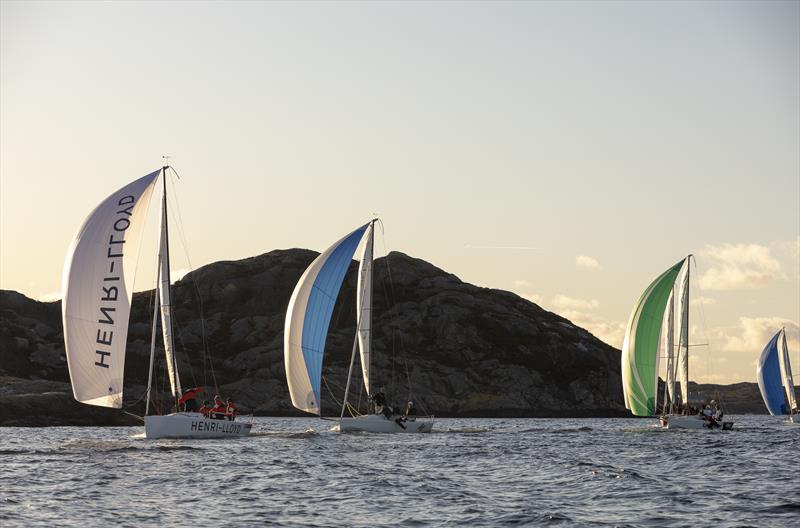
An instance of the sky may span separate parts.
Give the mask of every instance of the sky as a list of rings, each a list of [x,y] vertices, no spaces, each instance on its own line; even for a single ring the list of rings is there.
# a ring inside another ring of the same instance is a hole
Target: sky
[[[471,283],[512,291],[566,317],[618,348],[633,304],[654,278],[690,252],[697,257],[693,271],[692,342],[709,343],[691,357],[692,377],[701,382],[755,381],[755,360],[770,336],[785,324],[797,372],[800,361],[800,2],[176,2],[4,2],[0,2],[0,286],[43,300],[59,299],[65,250],[85,216],[111,192],[159,167],[165,154],[182,178],[171,182],[182,246],[173,252],[173,276],[214,261],[240,259],[280,248],[303,247],[320,251],[377,213],[387,228],[377,253],[397,250],[429,261]],[[137,280],[137,290],[153,288],[155,248],[145,240]]]

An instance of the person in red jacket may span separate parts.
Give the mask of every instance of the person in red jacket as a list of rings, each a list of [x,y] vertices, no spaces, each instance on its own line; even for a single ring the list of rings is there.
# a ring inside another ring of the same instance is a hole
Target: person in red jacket
[[[195,388],[186,389],[178,401],[179,407],[180,405],[184,412],[197,412],[197,395],[206,391],[203,387],[197,387]]]
[[[226,406],[219,395],[216,395],[214,399],[214,406],[210,412],[211,418],[216,419],[225,419],[226,410]]]
[[[209,404],[209,400],[205,400],[203,403],[202,407],[197,411],[205,417],[208,417],[209,413],[211,412],[212,408]]]
[[[226,402],[226,418],[229,420],[234,420],[238,414],[238,409],[236,405],[232,401],[229,397]]]

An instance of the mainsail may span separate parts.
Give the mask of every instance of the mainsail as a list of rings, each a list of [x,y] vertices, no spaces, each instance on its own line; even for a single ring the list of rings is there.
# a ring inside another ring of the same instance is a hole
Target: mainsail
[[[786,403],[782,386],[782,379],[779,359],[778,344],[782,329],[771,339],[761,353],[757,366],[757,379],[759,388],[763,399],[767,408],[771,415],[778,415],[789,414]]]
[[[684,262],[682,259],[656,279],[645,291],[634,307],[629,319],[623,344],[621,365],[623,385],[623,393],[626,406],[635,416],[649,416],[654,414],[656,405],[658,353],[661,330],[665,309],[676,279]]]
[[[288,306],[284,335],[284,356],[287,381],[293,405],[300,410],[320,415],[320,397],[322,364],[326,339],[333,308],[345,275],[360,241],[370,224],[365,224],[338,241],[315,259],[302,275],[295,288]]]
[[[66,355],[75,399],[83,403],[106,407],[121,408],[122,402],[125,352],[138,249],[151,195],[160,171],[155,171],[118,190],[101,203],[86,219],[78,231],[68,251],[63,276],[63,292],[62,311]]]
[[[671,405],[676,402],[675,385],[674,323],[674,287],[670,293],[664,317],[664,322],[662,328],[662,337],[663,353],[666,357],[666,384],[668,399]]]
[[[689,364],[688,360],[689,354],[689,289],[689,260],[687,257],[686,262],[686,266],[681,283],[679,306],[680,322],[679,343],[678,348],[677,361],[678,379],[680,384],[682,403],[688,406],[689,398],[689,391],[688,386],[689,376],[688,371]]]
[[[782,382],[785,391],[788,404],[788,409],[790,413],[798,408],[795,395],[795,391],[790,361],[785,328],[782,331],[782,351],[779,357],[780,361]]]
[[[171,308],[170,268],[169,259],[168,224],[167,210],[166,175],[163,180],[162,206],[161,215],[161,233],[159,251],[159,294],[162,329],[168,374],[172,393],[175,398],[179,398],[182,393],[177,366],[174,347]]]
[[[363,379],[367,394],[371,396],[369,379],[370,363],[372,308],[372,285],[374,245],[374,222],[371,222],[364,236],[365,240],[360,260],[357,293],[358,321],[358,339]]]

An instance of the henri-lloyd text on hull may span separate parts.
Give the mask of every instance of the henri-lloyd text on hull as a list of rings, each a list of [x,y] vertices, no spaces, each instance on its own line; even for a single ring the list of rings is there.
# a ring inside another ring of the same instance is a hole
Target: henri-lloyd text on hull
[[[120,207],[113,223],[106,254],[108,259],[108,273],[103,279],[103,283],[112,283],[121,281],[121,277],[115,270],[122,266],[124,236],[125,232],[130,226],[136,200],[136,196],[126,195],[117,202]],[[102,291],[100,299],[101,303],[112,303],[99,306],[99,314],[98,325],[111,325],[110,329],[103,327],[97,328],[96,341],[97,345],[110,347],[113,341],[114,329],[114,314],[117,310],[116,304],[119,299],[120,288],[116,285],[111,284],[107,285],[99,285]],[[111,360],[111,351],[95,349],[96,356],[95,367],[109,368]]]
[[[200,431],[219,432],[235,434],[240,434],[242,431],[242,425],[234,423],[222,421],[207,421],[193,420],[191,424],[191,431]]]

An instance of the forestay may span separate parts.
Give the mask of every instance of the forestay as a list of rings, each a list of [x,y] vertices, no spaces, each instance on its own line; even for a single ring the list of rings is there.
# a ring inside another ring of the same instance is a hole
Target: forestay
[[[66,355],[75,399],[83,403],[106,407],[121,408],[122,404],[125,353],[134,280],[142,230],[151,196],[160,171],[155,171],[124,187],[107,198],[89,215],[79,229],[68,251],[63,276],[63,293],[62,312]]]
[[[757,378],[758,384],[762,397],[767,408],[771,415],[781,415],[789,413],[785,403],[784,392],[782,387],[780,366],[778,355],[778,342],[782,331],[778,331],[768,343],[761,353],[757,366]]]
[[[662,323],[667,302],[684,261],[682,260],[659,276],[645,291],[634,307],[628,322],[623,345],[621,364],[625,406],[638,416],[650,416],[655,413],[657,385],[658,354]]]
[[[320,415],[320,397],[322,364],[326,339],[331,316],[342,283],[353,256],[369,224],[365,224],[341,239],[316,258],[301,277],[294,290],[288,306],[284,337],[285,366],[288,385],[293,405],[300,410]]]

